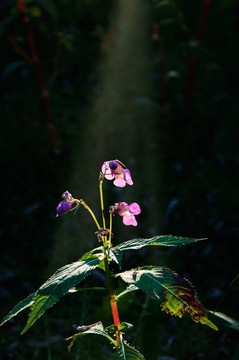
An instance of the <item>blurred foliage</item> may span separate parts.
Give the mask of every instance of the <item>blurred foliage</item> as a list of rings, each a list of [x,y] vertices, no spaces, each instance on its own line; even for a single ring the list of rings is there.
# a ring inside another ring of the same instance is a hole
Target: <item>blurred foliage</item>
[[[1,312],[2,318],[13,305],[33,291],[47,278],[52,258],[62,264],[67,247],[69,261],[76,260],[81,254],[75,251],[73,243],[64,242],[64,228],[59,231],[60,223],[55,220],[55,207],[75,174],[73,185],[75,189],[80,185],[85,197],[84,187],[93,199],[95,193],[86,187],[94,182],[96,189],[97,173],[102,162],[114,157],[120,158],[131,169],[135,185],[135,199],[144,209],[140,225],[137,230],[122,229],[121,240],[140,234],[148,237],[163,233],[193,237],[208,237],[208,241],[179,249],[159,251],[142,249],[137,256],[134,251],[123,260],[125,270],[134,266],[152,264],[170,267],[193,282],[203,303],[212,310],[216,309],[238,319],[238,278],[233,282],[238,273],[238,190],[239,176],[238,123],[239,111],[237,106],[239,72],[238,1],[137,0],[137,6],[149,17],[146,26],[142,14],[138,24],[132,20],[141,13],[132,4],[126,21],[121,20],[121,25],[130,39],[125,56],[120,49],[119,33],[113,28],[120,8],[113,9],[114,2],[107,0],[58,0],[25,0],[31,30],[39,59],[38,64],[47,87],[58,147],[54,148],[49,135],[41,91],[35,72],[25,27],[16,0],[2,0],[0,4],[0,44],[3,54],[0,58],[2,189],[1,244],[0,279]],[[24,314],[1,330],[1,359],[93,359],[107,359],[109,354],[104,341],[85,337],[68,353],[64,338],[70,336],[72,323],[85,324],[102,320],[105,325],[111,324],[109,305],[103,294],[87,293],[67,298],[48,313],[46,320],[42,320],[25,336],[18,335],[25,322]],[[146,300],[142,294],[133,294],[120,301],[121,320],[135,324],[135,332],[129,340],[137,344],[147,360],[224,359],[232,359],[238,350],[235,330],[222,328],[217,335],[184,319],[173,318],[162,313],[157,302]],[[92,230],[81,214],[76,214],[69,226],[72,241],[78,240],[78,233],[90,234],[90,240],[79,241],[83,251],[95,240]],[[143,33],[148,44],[141,53],[137,48]],[[109,202],[120,196],[106,185]],[[105,91],[104,79],[115,77],[113,70],[120,77],[115,83],[108,81]],[[102,279],[97,271],[91,282],[96,287]],[[117,65],[106,60],[115,53],[120,61]],[[93,117],[110,120],[99,127]],[[105,92],[106,102],[95,101],[98,95]],[[111,110],[116,96],[118,100],[117,111]],[[102,76],[100,64],[105,65]],[[115,286],[121,288],[123,284],[116,282]],[[145,73],[142,83],[137,81]],[[117,223],[115,233],[121,228]],[[58,245],[62,251],[53,250]]]

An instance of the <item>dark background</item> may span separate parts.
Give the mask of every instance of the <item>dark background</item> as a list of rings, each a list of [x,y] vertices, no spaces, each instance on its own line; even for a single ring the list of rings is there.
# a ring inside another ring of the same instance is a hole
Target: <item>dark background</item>
[[[130,169],[135,186],[117,190],[110,181],[104,183],[105,208],[118,201],[138,202],[142,209],[137,228],[122,226],[122,218],[114,218],[115,243],[136,237],[151,237],[157,234],[169,234],[193,237],[208,237],[207,241],[176,249],[151,248],[125,254],[123,269],[149,264],[167,266],[187,278],[194,284],[199,298],[207,309],[218,310],[238,320],[238,184],[239,177],[238,122],[239,6],[237,1],[141,0],[104,1],[94,0],[25,1],[26,13],[20,1],[1,0],[0,5],[1,22],[0,26],[1,152],[1,246],[0,273],[1,319],[19,301],[37,289],[58,267],[77,259],[86,251],[98,246],[94,226],[89,215],[82,209],[74,216],[70,214],[55,219],[55,210],[63,191],[68,190],[77,198],[83,198],[99,218],[98,176],[103,161],[119,159]],[[111,354],[106,342],[93,336],[83,337],[68,354],[65,339],[73,334],[72,324],[88,324],[101,320],[106,327],[112,323],[108,300],[103,292],[84,292],[64,298],[51,309],[23,336],[19,335],[27,319],[26,311],[1,328],[0,359],[108,359]],[[218,333],[205,326],[196,324],[186,315],[181,319],[172,317],[161,312],[159,302],[145,298],[143,294],[127,295],[119,304],[121,320],[134,323],[134,331],[128,340],[139,348],[147,360],[236,359],[237,331],[221,326]],[[97,272],[82,285],[102,286],[101,274]],[[115,282],[116,289],[124,285]]]

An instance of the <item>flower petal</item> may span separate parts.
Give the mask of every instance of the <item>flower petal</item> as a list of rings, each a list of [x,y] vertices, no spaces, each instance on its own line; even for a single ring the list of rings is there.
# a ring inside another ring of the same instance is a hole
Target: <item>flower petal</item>
[[[120,177],[116,177],[116,178],[113,183],[114,183],[115,186],[121,187],[125,187],[126,183],[124,179]]]
[[[111,172],[111,169],[109,167],[109,162],[104,162],[101,169],[102,174],[104,175],[107,180],[113,180],[114,178],[114,177]]]
[[[133,185],[133,183],[130,172],[128,169],[125,169],[124,171],[124,175],[126,183],[130,185]]]
[[[126,225],[130,225],[137,226],[137,222],[134,216],[135,215],[130,215],[128,216],[123,216],[123,223]]]
[[[57,213],[56,212],[56,217],[63,215],[69,211],[70,211],[70,210],[72,206],[75,202],[73,201],[63,201],[59,203],[56,209]]]
[[[141,213],[141,211],[140,207],[137,203],[133,203],[128,206],[129,210],[133,215],[137,215]]]

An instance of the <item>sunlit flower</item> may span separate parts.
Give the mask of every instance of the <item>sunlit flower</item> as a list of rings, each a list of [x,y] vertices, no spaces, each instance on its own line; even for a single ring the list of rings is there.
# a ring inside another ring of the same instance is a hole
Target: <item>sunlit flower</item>
[[[133,203],[129,205],[128,204],[124,202],[119,202],[121,203],[117,203],[110,207],[110,211],[112,214],[113,215],[117,215],[117,214],[123,217],[123,223],[126,225],[130,225],[137,226],[137,222],[134,215],[137,215],[141,213],[141,211],[140,207],[137,203]]]
[[[57,207],[56,210],[56,217],[63,215],[68,212],[72,210],[77,206],[77,202],[73,200],[73,198],[71,194],[67,191],[63,193],[62,196],[65,200],[60,202]],[[76,206],[73,206],[74,205]]]
[[[113,180],[114,178],[114,185],[120,187],[124,187],[126,184],[133,185],[133,181],[132,181],[130,172],[128,169],[124,169],[120,162],[117,160],[111,160],[113,161],[108,161],[103,163],[101,171],[104,176],[107,180]]]

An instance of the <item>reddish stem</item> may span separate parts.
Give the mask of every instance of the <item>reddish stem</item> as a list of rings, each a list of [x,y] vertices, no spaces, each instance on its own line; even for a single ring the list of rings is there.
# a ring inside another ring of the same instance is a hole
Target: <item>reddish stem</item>
[[[109,264],[106,256],[105,255],[104,261],[106,273],[107,284],[107,288],[110,300],[111,309],[112,311],[113,321],[116,328],[116,339],[117,347],[119,344],[119,335],[120,325],[121,327],[119,316],[117,304],[117,301],[114,294],[112,289],[111,278],[109,267]]]
[[[114,324],[118,330],[119,328],[120,330],[120,322],[118,310],[117,306],[117,302],[113,293],[112,294],[110,300],[111,307],[113,318]],[[120,331],[116,330],[116,337],[117,347],[119,344],[119,332]]]
[[[22,16],[22,20],[27,32],[27,37],[31,53],[32,60],[35,70],[41,92],[47,125],[48,130],[50,135],[51,143],[54,150],[58,149],[57,148],[57,140],[54,128],[50,107],[48,91],[45,83],[41,69],[39,65],[39,61],[36,49],[34,38],[30,28],[29,17],[28,17],[25,5],[24,0],[17,0],[19,11]]]

